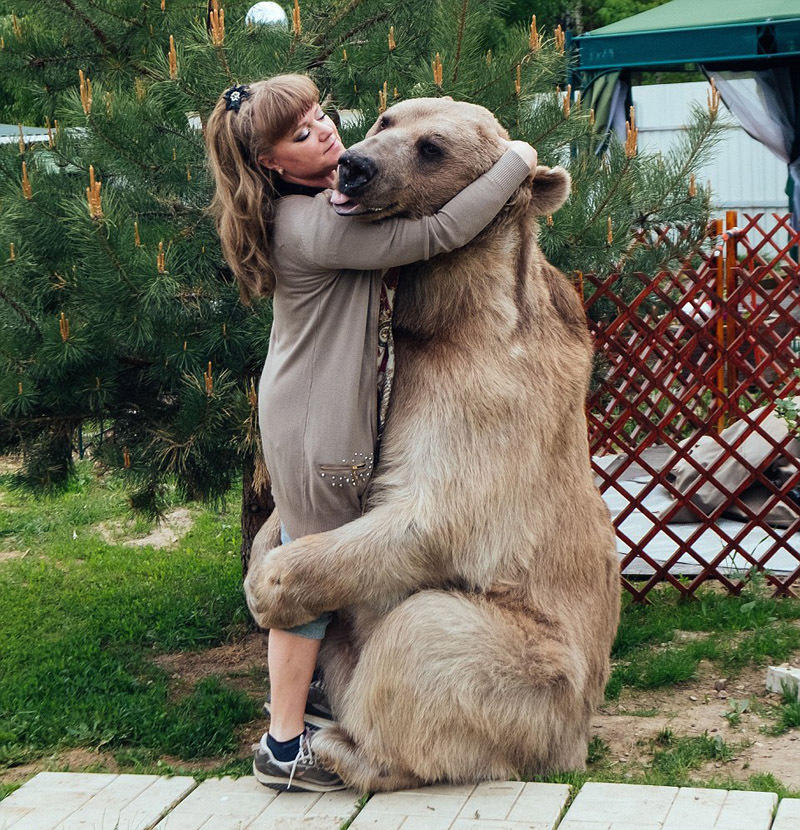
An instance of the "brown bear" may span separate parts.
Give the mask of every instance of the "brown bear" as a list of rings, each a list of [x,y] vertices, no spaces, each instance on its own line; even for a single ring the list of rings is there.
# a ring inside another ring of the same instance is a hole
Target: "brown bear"
[[[486,230],[462,249],[404,269],[396,298],[394,322],[396,374],[380,458],[361,519],[276,549],[278,520],[274,515],[257,536],[245,586],[249,606],[260,626],[286,627],[308,621],[326,609],[339,612],[319,655],[337,724],[315,735],[314,751],[351,786],[361,790],[387,790],[438,782],[470,782],[582,768],[585,764],[592,710],[602,698],[619,611],[619,575],[613,527],[590,470],[584,405],[591,363],[591,346],[582,306],[574,288],[543,256],[537,244],[535,216],[554,212],[569,196],[570,180],[564,169],[539,167]],[[506,133],[487,109],[446,99],[415,99],[391,107],[349,153],[370,161],[377,172],[357,196],[371,222],[392,215],[430,215],[500,158]]]

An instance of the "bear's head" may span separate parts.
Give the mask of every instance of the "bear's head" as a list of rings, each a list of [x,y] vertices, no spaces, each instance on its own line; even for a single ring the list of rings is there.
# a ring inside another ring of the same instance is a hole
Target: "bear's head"
[[[491,168],[505,152],[500,139],[508,139],[507,132],[487,108],[446,98],[418,98],[399,103],[384,112],[370,129],[364,140],[354,145],[340,157],[337,189],[333,195],[334,208],[342,215],[357,216],[368,221],[375,221],[392,216],[419,217],[433,214],[469,184]],[[511,201],[515,206],[538,214],[553,213],[569,196],[570,178],[564,169],[540,167]]]

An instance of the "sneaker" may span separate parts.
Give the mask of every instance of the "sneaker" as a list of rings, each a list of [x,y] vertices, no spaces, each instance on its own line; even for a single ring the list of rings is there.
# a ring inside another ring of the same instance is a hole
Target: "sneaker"
[[[310,683],[305,710],[304,720],[307,725],[318,729],[335,723],[322,679]],[[269,693],[267,693],[266,701],[263,706],[263,710],[268,717],[270,716],[271,698]]]
[[[307,730],[300,738],[299,752],[293,761],[283,762],[277,760],[267,745],[265,733],[255,753],[253,764],[253,773],[259,782],[270,788],[283,791],[296,792],[308,791],[323,792],[345,789],[345,785],[338,775],[322,767],[314,757],[311,746],[312,741]]]

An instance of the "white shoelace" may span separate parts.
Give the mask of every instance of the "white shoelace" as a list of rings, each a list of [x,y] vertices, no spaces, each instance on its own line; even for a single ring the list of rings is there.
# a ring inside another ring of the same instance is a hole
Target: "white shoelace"
[[[312,766],[314,761],[314,757],[311,749],[310,742],[306,737],[306,732],[299,737],[299,751],[293,762],[291,767],[289,781],[287,785],[287,790],[290,790],[297,765],[302,762]]]

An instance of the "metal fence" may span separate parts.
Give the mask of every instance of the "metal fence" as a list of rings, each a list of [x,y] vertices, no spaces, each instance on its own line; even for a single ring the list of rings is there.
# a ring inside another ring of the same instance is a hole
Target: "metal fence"
[[[760,571],[777,594],[794,594],[800,573],[800,444],[775,412],[777,402],[800,394],[800,271],[796,257],[800,234],[789,227],[789,216],[745,216],[740,228],[735,212],[709,230],[714,251],[694,257],[691,265],[677,271],[623,279],[616,275],[582,278],[582,290],[597,353],[599,382],[588,402],[589,435],[595,474],[615,522],[624,587],[641,601],[654,586],[666,580],[686,595],[693,593],[705,580],[717,579],[730,591],[737,594],[755,570]]]

